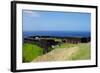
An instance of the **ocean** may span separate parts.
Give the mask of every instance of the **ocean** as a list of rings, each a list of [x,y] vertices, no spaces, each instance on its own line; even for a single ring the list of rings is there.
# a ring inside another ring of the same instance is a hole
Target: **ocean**
[[[58,37],[90,37],[91,35],[91,33],[90,32],[86,32],[72,31],[24,31],[23,34],[24,39],[25,38],[31,36],[45,36]]]

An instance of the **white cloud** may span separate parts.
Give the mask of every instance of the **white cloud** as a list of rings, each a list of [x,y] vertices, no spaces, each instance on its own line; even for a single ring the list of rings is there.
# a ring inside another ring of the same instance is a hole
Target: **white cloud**
[[[32,11],[23,11],[26,13],[30,14],[30,16],[35,17],[39,17],[40,16],[38,12]]]

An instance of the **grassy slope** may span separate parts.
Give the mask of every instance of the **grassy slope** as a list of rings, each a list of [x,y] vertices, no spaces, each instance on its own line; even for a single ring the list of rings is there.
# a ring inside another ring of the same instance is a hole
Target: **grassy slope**
[[[81,60],[90,59],[90,53],[91,55],[90,50],[91,52],[90,48],[90,44],[89,43],[85,43],[81,44],[82,43],[78,44],[72,44],[68,43],[70,44],[66,43],[65,43],[61,44],[61,45],[54,48],[54,51],[56,49],[60,49],[74,47],[75,46],[79,48],[79,50],[75,53],[71,55],[73,56],[70,56],[69,60]],[[37,57],[41,55],[43,55],[43,48],[40,47],[34,44],[24,43],[23,48],[23,62],[30,62]],[[67,60],[68,60],[68,59],[67,58]]]
[[[33,62],[46,62],[49,61],[47,62],[52,61],[64,61],[69,60],[69,59],[72,55],[73,54],[77,52],[78,50],[78,48],[76,47],[70,47],[72,48],[67,48],[59,49],[55,49],[50,52],[47,53],[41,56],[40,56],[33,60]]]
[[[76,46],[76,44],[66,43],[64,43],[59,46],[55,48],[61,48],[59,49],[64,48],[68,48]]]
[[[69,59],[70,60],[84,60],[92,58],[91,57],[91,50],[90,43],[84,43],[74,44],[68,43],[65,43],[61,44],[61,45],[54,48],[55,49],[60,49],[74,47],[75,46],[79,48],[79,51],[77,53],[73,54],[72,55]],[[61,41],[61,39],[55,39],[55,41]]]
[[[84,60],[92,58],[91,57],[91,53],[90,44],[89,43],[85,43],[75,44],[71,44],[65,43],[63,44],[59,45],[61,46],[54,48],[56,49],[60,49],[74,47],[75,46],[79,48],[79,51],[73,54],[72,55],[69,59],[70,60]]]
[[[71,58],[69,59],[74,60],[83,60],[90,59],[91,58],[91,54],[90,45],[89,43],[86,43],[82,44],[78,44],[77,46],[79,47],[79,51],[77,53],[73,54]]]
[[[23,48],[23,62],[30,62],[38,56],[43,54],[43,49],[40,47],[34,44],[24,43]]]

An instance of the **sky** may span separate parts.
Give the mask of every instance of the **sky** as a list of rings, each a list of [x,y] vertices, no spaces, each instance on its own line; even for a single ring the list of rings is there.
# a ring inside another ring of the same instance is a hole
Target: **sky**
[[[83,32],[85,31],[90,32],[91,27],[90,22],[91,22],[90,18],[91,20],[91,15],[90,13],[86,13],[72,12],[61,12],[55,11],[57,12],[53,11],[43,11],[27,10],[23,10],[22,18],[23,22],[23,31],[83,31]]]

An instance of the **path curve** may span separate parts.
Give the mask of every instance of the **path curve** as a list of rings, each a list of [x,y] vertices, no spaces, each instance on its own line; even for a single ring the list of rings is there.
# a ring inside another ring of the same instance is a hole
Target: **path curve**
[[[72,47],[70,48],[63,48],[55,49],[48,53],[44,55],[38,57],[34,60],[31,62],[39,62],[52,61],[62,61],[69,60],[69,58],[73,55],[71,54],[78,53],[76,52],[80,49],[77,47]]]

